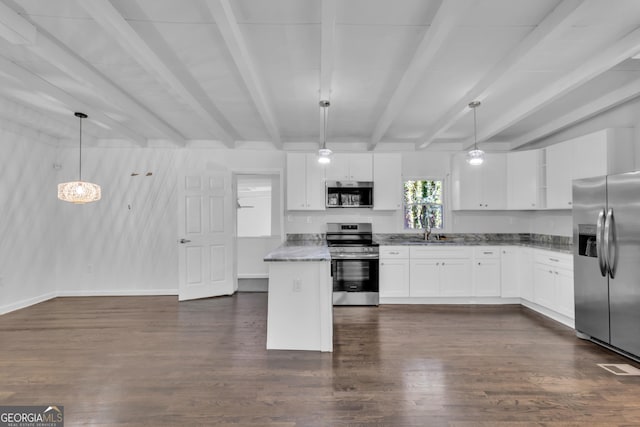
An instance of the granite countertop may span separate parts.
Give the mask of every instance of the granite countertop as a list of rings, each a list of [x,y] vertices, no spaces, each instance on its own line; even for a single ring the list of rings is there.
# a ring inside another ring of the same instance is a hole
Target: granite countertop
[[[448,238],[444,240],[432,240],[426,241],[420,236],[396,236],[386,237],[376,236],[375,241],[382,246],[431,246],[435,247],[442,246],[518,246],[555,251],[569,254],[573,254],[573,245],[564,241],[526,241],[510,239],[501,240],[489,239],[459,238],[461,237]]]
[[[375,242],[382,246],[431,246],[435,247],[442,246],[517,246],[554,251],[569,254],[573,254],[573,246],[568,237],[556,236],[504,234],[491,235],[487,234],[470,234],[448,235],[446,239],[425,241],[420,234],[378,234],[373,237]],[[268,262],[291,261],[296,262],[303,261],[330,261],[331,257],[327,244],[322,235],[310,235],[314,238],[309,239],[299,238],[305,235],[296,235],[296,238],[288,240],[265,256],[264,261]]]
[[[294,261],[292,262],[319,261],[330,261],[331,258],[329,250],[325,240],[288,240],[265,256],[263,261],[268,262]]]

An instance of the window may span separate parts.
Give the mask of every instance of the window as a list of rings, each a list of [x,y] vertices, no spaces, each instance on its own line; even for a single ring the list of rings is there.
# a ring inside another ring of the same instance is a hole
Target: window
[[[408,180],[404,181],[403,195],[404,195],[404,229],[426,229],[428,220],[431,229],[443,230],[443,181],[438,179],[423,179],[421,180]]]

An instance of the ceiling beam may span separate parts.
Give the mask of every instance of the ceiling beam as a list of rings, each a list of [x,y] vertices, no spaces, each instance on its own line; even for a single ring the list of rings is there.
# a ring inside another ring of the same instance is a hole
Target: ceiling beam
[[[486,141],[503,131],[530,116],[544,107],[557,100],[609,70],[614,66],[640,52],[640,27],[598,53],[590,57],[584,62],[575,66],[573,70],[542,88],[532,95],[509,109],[496,120],[486,126],[479,132],[478,141]],[[473,137],[465,141],[465,147],[473,146]]]
[[[153,50],[138,34],[108,0],[93,0],[91,1],[82,1],[78,3],[101,27],[119,43],[122,48],[150,74],[156,77],[175,92],[203,121],[205,125],[214,136],[219,138],[228,147],[233,148],[234,144],[233,138],[218,122],[207,108],[182,82]]]
[[[106,78],[87,62],[40,28],[35,27],[36,31],[35,43],[25,45],[32,53],[74,78],[80,80],[91,87],[103,99],[138,120],[157,130],[173,143],[181,146],[185,146],[185,138],[173,128],[126,93],[119,87]],[[30,25],[34,25],[18,14],[15,20]],[[76,106],[79,101],[75,100]],[[138,138],[136,142],[140,143]]]
[[[208,7],[222,35],[228,49],[241,75],[255,106],[263,121],[274,145],[278,148],[282,148],[282,143],[278,125],[274,115],[273,110],[264,91],[260,78],[236,18],[234,14],[229,0],[207,0]]]
[[[89,116],[90,120],[97,122],[112,130],[123,137],[132,141],[141,146],[146,146],[147,142],[146,138],[140,135],[108,116],[101,110],[84,103],[28,70],[0,56],[0,68],[2,72],[20,81],[31,90],[51,97],[64,104],[70,112],[81,111]]]
[[[458,20],[470,6],[470,1],[456,0],[443,0],[434,18],[418,46],[408,67],[400,80],[383,113],[379,119],[371,137],[371,144],[374,148],[381,140],[393,121],[405,106],[409,98],[412,94],[418,82],[424,80],[424,74],[431,65],[436,55],[443,46],[447,38],[455,28]]]
[[[640,79],[636,79],[574,110],[569,113],[557,118],[534,130],[522,135],[511,142],[511,150],[515,149],[521,146],[538,140],[565,129],[578,123],[596,116],[640,96]]]
[[[321,9],[321,45],[320,68],[319,91],[319,101],[330,101],[331,97],[332,77],[334,68],[335,38],[336,12],[336,0],[322,0]],[[325,127],[324,123],[325,109],[328,121],[329,110],[330,106],[325,108],[319,107],[319,121],[320,137],[319,141],[325,141]]]
[[[34,44],[36,41],[37,31],[36,27],[27,21],[15,11],[5,4],[0,2],[0,36],[12,44]]]
[[[473,101],[483,101],[496,83],[507,74],[514,71],[517,65],[539,46],[555,36],[572,24],[577,11],[584,2],[583,0],[563,0],[514,48],[485,74],[483,78],[474,85],[465,95],[458,99],[446,113],[438,119],[429,131],[421,137],[416,145],[416,149],[425,149],[469,111],[468,104]]]

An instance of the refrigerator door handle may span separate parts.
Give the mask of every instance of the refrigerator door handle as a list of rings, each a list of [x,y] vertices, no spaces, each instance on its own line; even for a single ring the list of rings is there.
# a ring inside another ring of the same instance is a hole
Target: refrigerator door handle
[[[602,277],[606,277],[608,271],[607,266],[607,262],[605,258],[605,254],[603,252],[603,239],[605,216],[605,211],[606,210],[602,209],[599,214],[597,219],[596,240],[596,253],[600,270]]]
[[[604,249],[608,272],[611,279],[615,278],[616,251],[615,232],[615,223],[613,210],[609,209],[606,216],[604,231]]]

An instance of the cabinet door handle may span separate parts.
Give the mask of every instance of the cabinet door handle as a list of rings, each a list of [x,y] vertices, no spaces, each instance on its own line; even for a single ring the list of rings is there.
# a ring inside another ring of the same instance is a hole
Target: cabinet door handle
[[[548,271],[550,272],[548,273],[553,274],[553,271],[551,270]]]
[[[390,252],[389,253],[389,254],[393,255],[397,255],[400,253],[396,251],[392,251]]]
[[[560,273],[557,271],[555,271],[555,274],[557,275]]]
[[[383,264],[384,266],[384,262],[380,262],[381,267]]]
[[[493,254],[493,252],[491,251],[486,251],[488,252],[483,252],[483,254],[488,255]]]
[[[479,267],[481,264],[479,261],[478,263]]]
[[[550,261],[555,262],[559,262],[559,259],[553,258],[549,258]]]

